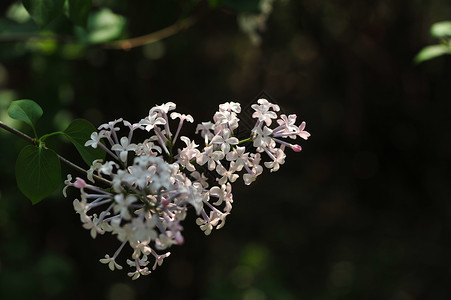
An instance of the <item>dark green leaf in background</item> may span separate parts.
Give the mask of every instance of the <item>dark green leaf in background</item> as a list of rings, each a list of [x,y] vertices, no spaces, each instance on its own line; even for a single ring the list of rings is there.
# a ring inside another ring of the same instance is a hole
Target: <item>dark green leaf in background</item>
[[[90,138],[91,134],[97,129],[89,121],[82,119],[75,119],[68,127],[67,129],[63,131],[64,134],[75,146],[85,162],[89,165],[96,159],[104,159],[105,155],[105,151],[99,148],[86,147],[85,144]]]
[[[49,149],[40,148],[31,145],[27,145],[21,151],[17,159],[15,168],[18,187],[25,196],[31,200],[34,205],[49,195],[61,184],[61,169],[59,160],[57,155],[53,150]]]
[[[63,8],[65,0],[21,0],[24,6],[31,16],[33,20],[37,23],[40,28],[44,27],[63,13]]]
[[[92,1],[90,0],[68,0],[69,6],[69,16],[70,20],[76,24],[81,26],[86,27],[88,19],[91,9],[92,5]]]
[[[42,116],[43,112],[42,108],[38,104],[32,100],[25,99],[21,100],[13,101],[8,109],[8,115],[14,119],[23,121],[29,125],[35,130],[35,125],[38,119]]]

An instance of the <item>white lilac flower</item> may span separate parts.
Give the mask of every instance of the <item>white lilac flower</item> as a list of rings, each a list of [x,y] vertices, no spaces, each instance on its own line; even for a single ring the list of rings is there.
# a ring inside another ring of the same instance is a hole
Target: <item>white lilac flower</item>
[[[64,181],[65,187],[64,187],[62,192],[64,197],[67,197],[67,191],[68,187],[72,185],[72,178],[71,174],[68,174],[67,177],[68,178]]]
[[[114,198],[115,204],[113,208],[115,213],[117,213],[125,220],[130,220],[132,217],[129,210],[130,205],[137,201],[137,199],[135,196],[131,195],[124,196],[123,194],[118,194],[114,196]]]
[[[156,138],[158,137],[154,136],[154,140],[150,139],[145,140],[141,143],[137,144],[137,148],[135,151],[137,156],[156,156],[162,153],[162,148],[158,146],[153,142],[158,139]]]
[[[286,133],[291,134],[296,133],[299,129],[297,125],[295,125],[295,124],[297,117],[295,114],[292,114],[287,117],[285,114],[283,114],[279,117],[281,118],[277,120],[277,122],[279,125],[278,129],[279,128],[281,129],[282,133]],[[274,129],[274,131],[279,131],[276,129]]]
[[[168,102],[160,105],[158,105],[150,109],[149,115],[151,115],[154,113],[162,113],[166,114],[170,111],[174,110],[176,108],[176,104],[172,102]]]
[[[196,221],[196,223],[204,233],[206,235],[210,235],[213,228],[213,226],[210,222],[205,220],[201,218],[197,218]]]
[[[86,221],[82,226],[86,229],[90,230],[91,237],[94,239],[96,238],[97,234],[103,234],[106,232],[99,226],[98,225],[98,219],[96,214],[94,214],[91,220],[91,217],[86,218]]]
[[[171,137],[172,135],[171,131],[169,127],[169,123],[168,116],[167,117],[168,112],[173,110],[176,108],[176,104],[172,102],[168,102],[154,107],[150,109],[149,114],[149,116],[155,115],[158,118],[162,118],[165,122],[164,126],[167,136]],[[157,135],[160,135],[157,128]],[[163,149],[165,145],[162,144]]]
[[[289,137],[292,139],[296,139],[298,136],[306,140],[311,135],[305,130],[306,123],[303,121],[299,127],[295,123],[297,116],[295,115],[289,115],[288,117],[285,115],[281,115],[281,119],[277,120],[279,126],[273,130],[273,137]]]
[[[123,124],[130,129],[129,130],[128,140],[131,141],[133,134],[136,129],[142,129],[143,125],[139,123],[131,124],[129,121],[123,120]]]
[[[203,203],[207,196],[208,199],[208,195],[207,193],[203,193],[204,189],[200,183],[194,183],[187,187],[186,197],[187,195],[186,201],[194,207],[197,213],[198,215],[203,207]]]
[[[134,252],[133,252],[131,257],[135,259],[135,258],[139,258],[142,255],[149,255],[151,252],[151,248],[149,245],[150,240],[146,240],[142,241],[137,240],[135,241],[130,241],[130,244],[133,249],[134,247]]]
[[[145,266],[149,263],[145,254],[141,259],[137,258],[136,257],[134,261],[131,260],[127,260],[127,264],[132,267],[136,267],[136,271],[132,272],[129,272],[128,275],[130,277],[134,280],[138,279],[141,275],[148,275],[152,272],[146,267],[142,268],[140,267]]]
[[[241,107],[239,103],[230,101],[232,102],[228,102],[219,105],[219,110],[222,111],[232,111],[236,113],[240,113],[241,111]]]
[[[228,153],[227,152],[226,159],[229,161],[234,161],[236,166],[237,171],[241,171],[241,170],[247,162],[249,153],[245,151],[245,147],[235,147],[237,148],[233,150]]]
[[[232,161],[230,164],[229,170],[228,170],[224,167],[222,165],[218,165],[216,168],[217,173],[222,177],[217,179],[218,183],[220,184],[224,184],[228,181],[232,182],[232,183],[236,181],[236,179],[240,176],[237,174],[235,174],[235,171],[237,171],[235,162]]]
[[[216,112],[213,119],[214,119],[215,123],[215,133],[217,133],[225,129],[233,130],[237,128],[238,128],[238,124],[239,120],[237,117],[236,113],[232,111],[219,111],[221,112]]]
[[[116,151],[118,154],[119,152],[119,157],[123,163],[127,161],[128,152],[130,151],[134,151],[137,149],[137,145],[132,143],[131,145],[127,137],[122,137],[120,140],[120,144],[116,144],[111,147],[111,150]]]
[[[158,266],[161,266],[163,262],[163,260],[167,257],[169,257],[171,253],[169,252],[166,253],[162,255],[156,255],[158,254],[154,251],[152,251],[152,253],[155,257],[155,262],[152,268],[152,270],[155,270],[158,264]]]
[[[119,270],[123,269],[122,268],[115,260],[116,257],[111,257],[107,254],[106,253],[105,258],[99,260],[100,262],[104,264],[108,264],[108,266],[112,272],[115,268]]]
[[[132,227],[134,232],[133,239],[137,241],[148,241],[155,240],[157,237],[157,233],[155,229],[157,219],[155,218],[148,219],[134,218],[131,222]]]
[[[255,111],[252,116],[253,118],[257,118],[259,123],[265,122],[267,126],[270,126],[272,122],[272,119],[277,119],[277,113],[275,112],[280,110],[279,106],[270,103],[265,99],[259,99],[258,102],[260,104],[254,104],[250,106],[255,110]],[[269,110],[271,109],[275,110],[273,111]]]
[[[213,203],[216,207],[220,205],[224,202],[226,203],[226,206],[224,210],[226,212],[230,212],[232,207],[231,203],[233,203],[233,196],[231,190],[231,185],[232,184],[228,183],[226,185],[222,183],[221,187],[215,186],[211,188],[209,192],[211,196],[216,197],[219,199],[217,201]]]
[[[114,143],[118,143],[118,140],[116,132],[120,130],[120,128],[115,126],[117,125],[116,124],[123,121],[122,117],[113,121],[103,124],[98,127],[98,130],[100,130],[100,134],[104,133],[102,134],[106,137],[107,137],[111,144],[113,144],[113,142],[111,139],[112,136],[114,140]]]
[[[266,126],[265,125],[262,131],[262,129],[258,127],[253,129],[252,132],[255,136],[254,140],[253,141],[253,146],[257,148],[262,147],[272,147],[270,146],[274,144],[274,142],[271,136],[272,134],[272,130]]]
[[[180,119],[179,124],[177,128],[177,130],[173,140],[172,143],[175,143],[179,134],[183,124],[185,120],[191,123],[195,122],[194,121],[193,117],[190,115],[181,114],[176,112],[172,112],[174,113],[171,113],[170,117],[173,119],[179,118]]]
[[[262,173],[263,169],[260,165],[256,165],[258,166],[253,167],[251,171],[250,169],[249,172],[245,174],[243,174],[243,179],[246,185],[249,185],[256,180],[257,176],[258,176]]]
[[[211,210],[209,216],[204,215],[204,219],[200,218],[196,219],[196,224],[200,226],[200,229],[205,232],[204,233],[205,235],[209,235],[214,227],[218,228],[218,229],[222,227],[224,225],[226,216],[229,214],[227,213],[221,213],[220,211],[216,210]],[[221,224],[218,223],[221,222]]]
[[[89,180],[93,183],[95,183],[95,181],[93,177],[94,175],[94,171],[98,171],[102,166],[102,159],[97,159],[93,161],[90,167],[87,172],[87,176],[88,180]]]
[[[83,145],[87,147],[90,146],[94,148],[98,148],[97,147],[101,141],[101,140],[104,136],[103,132],[100,133],[100,134],[97,132],[93,132],[90,137],[91,139],[87,141],[87,142]]]
[[[194,179],[195,179],[201,184],[203,188],[208,188],[209,185],[207,181],[208,178],[202,173],[197,172],[199,171],[195,171],[190,174]]]
[[[211,145],[212,146],[205,147],[203,152],[202,152],[196,157],[196,161],[199,165],[203,166],[201,165],[207,164],[208,169],[210,170],[214,170],[218,161],[223,159],[225,155],[224,156],[224,152],[220,151],[215,151],[213,150],[213,146]]]
[[[118,164],[113,161],[107,161],[107,162],[101,165],[98,169],[98,175],[101,176],[101,174],[110,175],[112,174],[113,170],[114,167],[118,168],[119,166]]]
[[[196,156],[201,152],[197,149],[198,145],[195,142],[184,136],[183,135],[180,139],[186,144],[186,147],[181,150],[179,149],[178,159],[180,164],[186,168],[190,171],[195,171],[195,167],[194,166],[191,162],[192,159],[196,158]]]
[[[249,160],[249,167],[246,163],[245,166],[244,166],[247,172],[247,173],[243,175],[243,179],[246,185],[249,185],[256,180],[257,176],[258,176],[263,172],[263,168],[260,164],[261,159],[261,155],[258,153],[254,153],[256,154],[251,154]]]
[[[181,120],[185,121],[185,120],[191,123],[195,122],[192,116],[188,114],[189,115],[182,114],[175,112],[174,112],[170,114],[171,119],[174,119],[179,118]]]
[[[150,115],[143,119],[138,123],[143,126],[144,126],[145,130],[150,131],[155,128],[156,125],[164,125],[166,124],[166,120],[163,119],[165,118],[160,117],[159,118],[157,114],[152,114],[154,115]]]
[[[221,104],[213,117],[213,122],[203,122],[197,126],[196,131],[206,143],[201,149],[193,140],[183,135],[180,139],[185,143],[185,147],[176,148],[175,142],[184,121],[194,122],[193,117],[173,112],[170,119],[180,119],[174,139],[169,127],[168,112],[175,109],[175,104],[170,102],[154,107],[149,111],[149,115],[136,124],[118,119],[99,126],[100,132],[93,132],[86,146],[103,148],[110,157],[104,160],[94,160],[87,172],[87,178],[93,182],[95,172],[103,180],[102,184],[108,184],[112,186],[101,188],[78,177],[73,183],[69,174],[62,193],[66,196],[67,187],[76,187],[79,191],[81,196],[73,201],[74,210],[79,214],[83,228],[89,230],[92,238],[105,233],[111,233],[122,243],[111,258],[108,254],[99,261],[113,270],[123,268],[115,261],[124,246],[128,245],[132,249],[131,260],[127,260],[128,265],[136,269],[128,274],[133,279],[150,274],[148,257],[151,253],[155,260],[152,269],[154,270],[171,253],[159,254],[154,249],[162,250],[184,242],[182,222],[192,206],[198,217],[196,222],[206,235],[224,226],[226,218],[231,212],[233,203],[232,186],[239,176],[238,172],[244,172],[243,179],[247,186],[251,183],[263,172],[261,152],[265,152],[270,159],[263,164],[273,172],[277,171],[285,161],[285,146],[297,151],[302,149],[300,145],[292,144],[285,141],[285,137],[306,139],[311,135],[305,130],[305,121],[298,128],[295,124],[296,115],[281,115],[277,121],[278,127],[271,129],[272,120],[277,118],[279,107],[264,99],[259,99],[258,104],[252,105],[254,112],[253,117],[258,119],[250,137],[241,141],[234,136],[234,131],[238,126],[239,120],[237,114],[241,112],[241,107],[238,103],[232,102]],[[144,130],[151,132],[149,137],[140,143],[135,144],[131,141],[135,130]],[[195,168],[206,164],[213,178],[210,183],[204,174],[199,173]],[[127,136],[119,137],[121,125],[129,129]],[[132,164],[127,167],[127,160],[129,151],[134,158]],[[248,141],[252,150],[239,145]],[[220,185],[209,188],[215,181]],[[108,143],[103,143],[101,139],[107,139]]]
[[[198,134],[199,130],[200,132],[201,137],[203,137],[205,141],[206,146],[207,145],[214,135],[212,132],[214,129],[214,125],[213,123],[209,121],[210,122],[202,122],[202,123],[197,125],[195,133]]]
[[[271,169],[270,172],[274,172],[279,170],[281,164],[284,164],[286,155],[285,154],[281,149],[276,149],[274,154],[274,160],[269,162],[265,162],[264,164],[267,168]]]
[[[119,131],[120,129],[119,127],[115,127],[116,124],[123,121],[122,117],[113,121],[111,121],[107,123],[105,123],[99,126],[98,129],[99,130],[103,129],[115,131]]]
[[[74,200],[73,203],[74,210],[80,215],[80,220],[84,223],[89,221],[90,219],[86,214],[89,208],[87,203],[86,198],[83,197],[81,202],[77,199]]]
[[[230,135],[230,131],[223,131],[223,134],[218,134],[213,137],[211,141],[212,145],[218,145],[223,153],[226,154],[230,151],[231,145],[236,145],[240,142],[239,141],[236,137],[231,137]]]
[[[310,137],[310,133],[304,130],[306,126],[306,122],[303,121],[299,127],[299,130],[298,135],[302,138],[306,140]]]

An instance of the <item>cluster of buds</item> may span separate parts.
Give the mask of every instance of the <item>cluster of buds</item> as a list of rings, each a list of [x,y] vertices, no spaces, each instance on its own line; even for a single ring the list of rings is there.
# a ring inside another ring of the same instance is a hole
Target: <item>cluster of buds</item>
[[[113,255],[106,254],[100,262],[108,265],[111,270],[124,268],[115,260],[127,243],[134,251],[126,263],[135,270],[127,274],[134,279],[147,275],[159,265],[171,254],[165,250],[175,244],[181,245],[184,241],[181,223],[185,218],[189,207],[193,207],[198,216],[196,222],[207,236],[214,228],[218,229],[224,226],[226,217],[231,212],[233,200],[232,185],[241,175],[246,185],[250,184],[264,171],[261,163],[272,172],[277,171],[285,159],[284,150],[288,147],[297,152],[301,151],[301,146],[287,142],[286,139],[307,138],[311,135],[305,129],[305,121],[296,126],[296,115],[278,115],[280,107],[260,98],[257,103],[252,105],[253,112],[252,117],[257,120],[247,137],[241,140],[236,135],[239,121],[238,115],[241,111],[240,104],[233,102],[221,104],[212,121],[198,124],[195,132],[200,135],[205,145],[201,147],[186,136],[179,136],[181,128],[185,122],[194,123],[193,117],[175,112],[176,105],[170,102],[151,108],[148,116],[136,124],[120,119],[99,126],[99,132],[94,132],[84,146],[104,149],[113,160],[95,160],[88,171],[87,178],[92,184],[80,178],[73,180],[69,174],[65,183],[64,196],[68,187],[79,188],[80,198],[73,201],[74,209],[79,215],[84,228],[89,230],[92,238],[107,232],[117,236],[120,245]],[[140,143],[131,143],[135,130],[149,131],[149,137]],[[107,187],[96,186],[94,177],[102,178]],[[179,121],[175,131],[171,130],[170,119]],[[153,257],[155,263],[149,270],[149,257]],[[183,147],[176,148],[178,137]],[[271,130],[273,119],[278,124]]]

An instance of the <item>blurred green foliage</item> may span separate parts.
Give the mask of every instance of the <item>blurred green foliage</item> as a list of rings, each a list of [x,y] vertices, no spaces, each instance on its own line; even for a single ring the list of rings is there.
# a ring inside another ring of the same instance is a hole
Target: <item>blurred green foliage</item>
[[[419,63],[445,54],[451,54],[451,21],[443,21],[434,24],[431,26],[430,33],[433,37],[441,40],[441,44],[428,46],[424,48],[419,52],[415,58],[415,62]]]

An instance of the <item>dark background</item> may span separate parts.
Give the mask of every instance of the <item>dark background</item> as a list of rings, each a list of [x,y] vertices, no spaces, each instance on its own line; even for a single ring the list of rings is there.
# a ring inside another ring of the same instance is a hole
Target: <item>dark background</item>
[[[112,272],[97,260],[118,247],[114,237],[101,236],[93,241],[73,211],[72,200],[63,198],[59,190],[46,200],[34,206],[18,191],[14,178],[14,161],[25,142],[4,131],[0,132],[0,299],[229,299],[259,300],[270,299],[386,299],[390,300],[451,299],[451,160],[451,59],[445,56],[417,65],[412,60],[422,47],[438,42],[428,36],[429,27],[435,22],[451,19],[451,4],[446,0],[349,1],[290,0],[276,2],[259,47],[238,29],[235,12],[221,9],[209,10],[195,26],[158,43],[125,51],[91,47],[79,55],[69,55],[63,43],[50,50],[38,52],[30,41],[0,43],[0,119],[7,120],[6,110],[11,100],[28,98],[40,103],[45,113],[37,125],[41,134],[63,128],[69,118],[87,118],[96,125],[121,117],[135,123],[145,116],[152,106],[169,101],[175,102],[179,112],[192,114],[197,122],[210,120],[220,103],[234,100],[246,105],[264,90],[288,113],[298,113],[298,120],[306,120],[311,139],[301,142],[302,153],[287,152],[286,164],[276,173],[265,172],[249,188],[239,184],[234,189],[234,207],[225,227],[205,237],[195,224],[195,216],[190,215],[184,223],[185,245],[171,248],[172,255],[151,275],[132,282],[123,270]],[[175,1],[108,1],[108,5],[127,18],[129,36],[142,35],[172,24],[180,14],[181,4]],[[75,161],[80,161],[72,147],[55,140],[57,151]],[[15,127],[31,134],[25,126],[15,122]],[[1,3],[2,12],[10,3]]]

